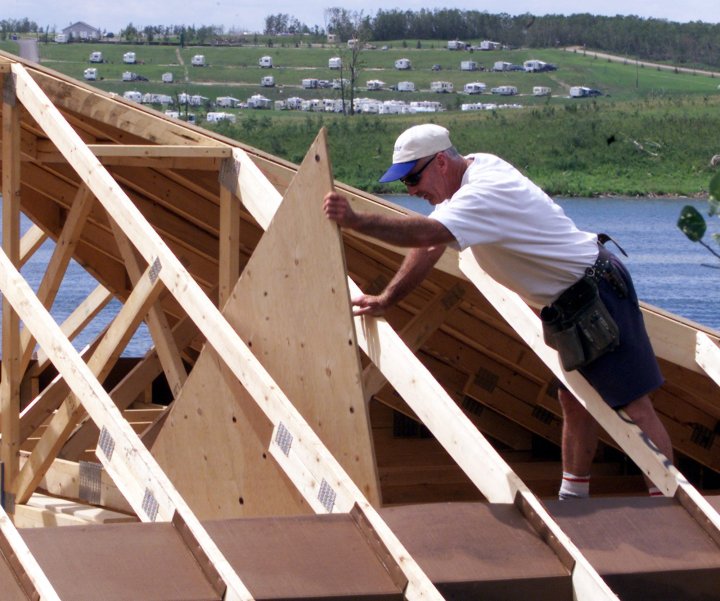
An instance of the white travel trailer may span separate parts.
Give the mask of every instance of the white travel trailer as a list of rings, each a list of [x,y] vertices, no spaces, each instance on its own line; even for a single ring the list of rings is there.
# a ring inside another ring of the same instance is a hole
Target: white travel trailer
[[[515,95],[518,93],[517,87],[508,85],[503,85],[491,89],[491,93],[494,94],[506,96]]]
[[[289,97],[286,101],[287,108],[293,110],[300,110],[304,101],[301,97]]]
[[[454,87],[452,82],[444,81],[435,81],[431,83],[431,91],[438,93],[449,93],[453,92]]]
[[[65,34],[59,33],[61,34],[56,34],[54,41],[57,43],[67,43],[67,35]]]
[[[413,92],[417,89],[416,88],[414,83],[409,81],[402,81],[397,84],[397,90],[401,92]]]
[[[216,97],[216,106],[226,108],[236,108],[240,104],[240,100],[236,98],[227,96],[221,97]]]
[[[207,121],[213,123],[217,123],[221,121],[228,121],[234,123],[236,120],[236,115],[224,112],[208,112],[206,118]]]
[[[485,92],[486,88],[486,84],[481,82],[472,82],[464,85],[464,90],[463,88],[464,93],[469,94],[481,94]]]
[[[83,75],[85,80],[91,81],[95,81],[97,78],[97,69],[95,68],[88,68],[84,70],[84,74]]]
[[[493,66],[492,70],[498,72],[502,72],[511,70],[512,64],[512,63],[504,61],[496,61]]]
[[[125,91],[123,94],[123,98],[136,102],[141,103],[142,101],[142,94],[138,91]]]
[[[480,42],[479,49],[487,51],[490,50],[500,50],[502,46],[501,43],[487,40],[485,40]]]
[[[196,67],[200,67],[205,66],[205,55],[201,55],[197,54],[199,55],[194,55],[191,60],[191,65]]]
[[[143,104],[154,104],[169,105],[175,103],[172,97],[164,94],[150,93],[143,94],[142,101]]]
[[[127,52],[123,54],[123,62],[126,64],[134,64],[137,62],[136,59],[136,53],[134,52]]]
[[[163,83],[173,83],[174,79],[173,73],[171,72],[167,72],[162,74],[161,79]]]
[[[350,83],[349,79],[344,78],[342,79],[333,79],[331,85],[332,89],[338,90],[343,88],[344,86],[345,88],[349,87]]]
[[[318,79],[314,78],[307,78],[302,80],[301,84],[303,89],[316,89],[318,86]]]
[[[476,61],[468,60],[464,60],[466,61],[461,61],[460,65],[460,69],[463,71],[477,71],[479,67],[477,62]]]
[[[333,57],[328,60],[328,68],[333,69],[341,69],[342,65],[342,61],[340,57]]]
[[[262,68],[272,68],[273,66],[273,60],[271,56],[264,56],[259,59],[259,66]]]
[[[89,58],[89,62],[94,63],[103,63],[103,56],[102,52],[98,51],[95,51],[90,53]]]
[[[263,87],[274,87],[275,85],[275,81],[273,76],[265,76],[261,78],[261,83],[259,84]]]
[[[259,94],[256,94],[247,99],[247,108],[262,109],[271,109],[273,104],[271,100]]]
[[[400,58],[402,59],[397,59],[394,64],[395,68],[399,70],[407,70],[411,69],[411,62],[409,59],[405,58]]]
[[[380,90],[385,86],[385,82],[384,82],[380,80],[369,80],[366,85],[367,90],[370,91],[376,91]]]
[[[536,96],[550,96],[551,94],[551,89],[550,87],[542,86],[534,86],[533,89],[533,95]]]
[[[464,50],[466,47],[466,43],[458,40],[451,40],[447,42],[447,49],[450,50]]]

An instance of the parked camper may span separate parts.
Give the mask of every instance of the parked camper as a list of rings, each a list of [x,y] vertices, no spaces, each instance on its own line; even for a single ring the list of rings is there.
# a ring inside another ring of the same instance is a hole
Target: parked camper
[[[265,76],[261,78],[261,84],[259,84],[263,87],[274,87],[275,85],[275,81],[273,76]]]
[[[496,72],[510,71],[513,65],[509,62],[503,61],[496,61],[493,66],[492,70]]]
[[[471,82],[473,83],[468,83],[464,85],[463,91],[467,94],[481,94],[485,92],[486,88],[486,84],[481,82]]]
[[[89,62],[94,63],[103,63],[103,56],[102,52],[98,51],[95,51],[90,53],[89,58]]]
[[[143,104],[156,104],[167,105],[174,104],[174,100],[171,96],[163,94],[149,93],[143,94],[142,101]]]
[[[508,85],[503,85],[491,89],[491,93],[494,94],[506,96],[515,95],[518,93],[517,87]]]
[[[533,89],[533,95],[536,96],[550,96],[551,94],[551,89],[550,87],[542,86],[534,86]]]
[[[138,80],[138,76],[137,73],[132,72],[128,71],[126,71],[122,73],[122,81],[129,82]]]
[[[127,52],[123,54],[123,62],[126,64],[134,64],[137,62],[136,59],[136,53],[134,52]]]
[[[553,71],[558,68],[553,64],[544,62],[544,61],[532,59],[530,60],[524,61],[523,65],[525,72],[538,72]]]
[[[197,67],[201,67],[205,66],[205,59],[204,55],[201,55],[197,54],[199,55],[194,55],[191,60],[191,65]]]
[[[349,87],[350,83],[349,79],[345,78],[341,78],[343,79],[333,79],[331,85],[332,89],[338,90],[343,88],[344,86],[345,88]]]
[[[328,64],[328,68],[333,69],[340,69],[342,66],[342,61],[340,57],[333,57],[329,59]]]
[[[484,51],[495,50],[500,50],[502,46],[501,43],[487,40],[485,40],[480,42],[479,49]]]
[[[307,78],[302,80],[301,84],[304,89],[316,89],[318,86],[318,79],[314,78]]]
[[[407,70],[411,69],[411,62],[409,59],[405,58],[401,58],[401,59],[396,60],[394,64],[396,69],[401,70]]]
[[[234,123],[236,120],[236,115],[224,112],[207,112],[206,119],[208,122],[215,123],[222,121],[228,121]]]
[[[240,100],[236,98],[227,96],[221,97],[216,97],[216,106],[226,108],[235,108],[239,106]]]
[[[122,94],[125,99],[140,103],[142,102],[142,94],[138,91],[126,91]]]
[[[460,69],[463,71],[477,71],[479,68],[478,64],[476,61],[468,60],[464,60],[466,61],[461,61],[460,65]]]
[[[162,74],[161,78],[163,83],[173,83],[174,79],[173,73],[171,72],[167,72]]]
[[[55,36],[54,41],[57,43],[67,43],[68,39],[67,40],[67,35],[65,34],[60,33]]]
[[[385,86],[385,82],[378,80],[369,80],[366,85],[368,91],[376,91],[380,90]]]
[[[259,59],[259,66],[262,68],[272,68],[273,66],[273,60],[271,56],[264,56]]]
[[[591,88],[584,86],[572,86],[569,91],[569,95],[571,98],[590,97],[599,96],[603,94],[599,90]]]
[[[401,92],[413,92],[416,90],[415,85],[413,82],[407,81],[402,81],[397,84],[397,90]]]
[[[431,91],[438,93],[449,93],[453,92],[453,83],[446,81],[435,81],[431,83]]]
[[[88,68],[84,70],[84,74],[83,75],[85,80],[91,81],[95,81],[97,78],[97,69],[95,68]]]
[[[447,49],[450,50],[464,50],[466,47],[466,43],[462,41],[456,40],[451,40],[447,42]]]

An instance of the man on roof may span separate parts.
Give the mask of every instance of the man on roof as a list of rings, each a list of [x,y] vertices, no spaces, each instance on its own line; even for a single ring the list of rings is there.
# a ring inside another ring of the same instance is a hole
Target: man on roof
[[[558,350],[565,369],[577,369],[613,409],[623,409],[671,462],[672,443],[648,396],[664,382],[645,328],[632,280],[622,262],[602,244],[607,238],[581,230],[547,194],[510,164],[496,156],[484,152],[462,156],[453,146],[447,129],[433,123],[410,127],[396,139],[392,163],[379,182],[402,181],[410,194],[423,198],[435,207],[430,216],[374,214],[354,211],[346,197],[332,190],[324,198],[323,208],[327,217],[339,225],[394,245],[411,248],[398,271],[381,293],[352,299],[354,314],[382,315],[387,308],[397,303],[423,281],[448,246],[461,251],[470,247],[480,266],[497,281],[514,291],[542,316],[546,342]],[[589,496],[590,468],[598,442],[598,424],[568,390],[560,386],[558,394],[563,413],[563,475],[559,493],[561,499]],[[655,487],[649,486],[651,495],[661,495]]]

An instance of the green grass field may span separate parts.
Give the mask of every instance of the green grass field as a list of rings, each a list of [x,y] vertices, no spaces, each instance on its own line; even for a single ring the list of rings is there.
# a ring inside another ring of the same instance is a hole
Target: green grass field
[[[552,194],[586,196],[605,194],[633,195],[663,194],[702,195],[712,174],[708,159],[720,152],[715,133],[720,129],[720,78],[641,67],[629,58],[625,64],[556,49],[479,52],[448,52],[446,42],[406,41],[387,42],[388,49],[363,50],[357,95],[381,99],[440,100],[448,111],[421,115],[370,115],[347,118],[335,114],[237,109],[238,123],[209,125],[201,119],[210,106],[192,109],[205,127],[295,162],[300,162],[319,128],[327,126],[336,177],[349,184],[375,192],[402,192],[402,185],[378,185],[377,176],[386,167],[394,138],[408,125],[429,120],[448,126],[460,152],[486,151],[496,153],[516,165]],[[96,65],[101,79],[92,85],[119,94],[131,89],[174,96],[182,91],[207,97],[230,96],[243,100],[258,92],[273,100],[290,97],[339,97],[339,92],[330,89],[304,90],[300,85],[303,78],[333,79],[341,73],[328,67],[328,60],[336,55],[348,59],[345,47],[310,47],[306,45],[221,47],[191,47],[108,44],[39,44],[43,65],[81,80],[91,51],[101,49],[107,62]],[[483,82],[489,88],[504,84],[517,86],[520,95],[508,98],[491,95],[436,94],[429,91],[430,82],[441,79],[453,82],[456,91],[472,80]],[[489,69],[496,60],[520,64],[531,58],[556,64],[559,70],[545,73],[460,71],[461,60],[474,60]],[[459,111],[460,103],[467,102],[515,102],[524,105],[524,110]],[[381,79],[388,87],[405,80],[414,82],[419,92],[405,93],[390,91],[368,92],[363,88],[368,79]],[[568,99],[568,88],[577,84],[599,89],[604,95],[596,98]],[[124,83],[120,78],[124,70],[134,71],[151,81]],[[532,86],[550,86],[552,97],[532,97]],[[397,58],[410,58],[412,69],[400,72],[393,67]],[[123,65],[122,54],[132,49],[140,64]],[[260,78],[273,74],[277,84],[273,89],[260,87]],[[204,54],[207,67],[193,67],[190,63],[194,54]],[[274,68],[262,69],[257,62],[264,55],[272,56]],[[170,71],[175,76],[174,84],[161,84],[161,74]],[[2,48],[16,53],[16,45],[9,41]],[[438,63],[440,71],[430,69]]]

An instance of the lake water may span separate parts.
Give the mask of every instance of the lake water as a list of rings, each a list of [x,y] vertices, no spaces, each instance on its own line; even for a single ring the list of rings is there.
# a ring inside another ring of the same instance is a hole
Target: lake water
[[[720,329],[720,269],[720,261],[699,245],[688,240],[675,226],[681,207],[690,203],[705,215],[707,208],[707,202],[682,199],[561,199],[557,201],[582,230],[606,232],[615,238],[630,256],[625,261],[631,269],[640,298],[646,302],[710,327]],[[79,303],[94,289],[96,283],[80,266],[72,262],[67,276],[51,311],[57,322],[62,322]],[[52,243],[46,243],[22,269],[22,273],[35,290],[39,284],[53,248]],[[118,311],[119,303],[113,302],[97,317],[75,342],[76,348],[81,348],[92,340]],[[143,325],[123,354],[127,356],[141,356],[151,344],[147,328]],[[431,208],[425,200],[407,196],[388,196],[387,199],[421,213],[427,214]],[[23,232],[30,224],[27,220],[23,220]]]
[[[706,201],[668,198],[658,199],[597,198],[593,199],[558,199],[557,201],[582,230],[607,233],[617,240],[629,256],[622,258],[631,271],[639,297],[643,301],[715,329],[720,328],[720,261],[699,244],[690,242],[676,225],[681,208],[687,204],[691,204],[707,217],[708,230],[703,240],[720,252],[720,248],[710,237],[711,232],[720,232],[720,222],[717,217],[708,218]],[[392,195],[386,199],[426,215],[432,209],[426,201],[414,197]],[[608,247],[617,253],[611,242]]]

